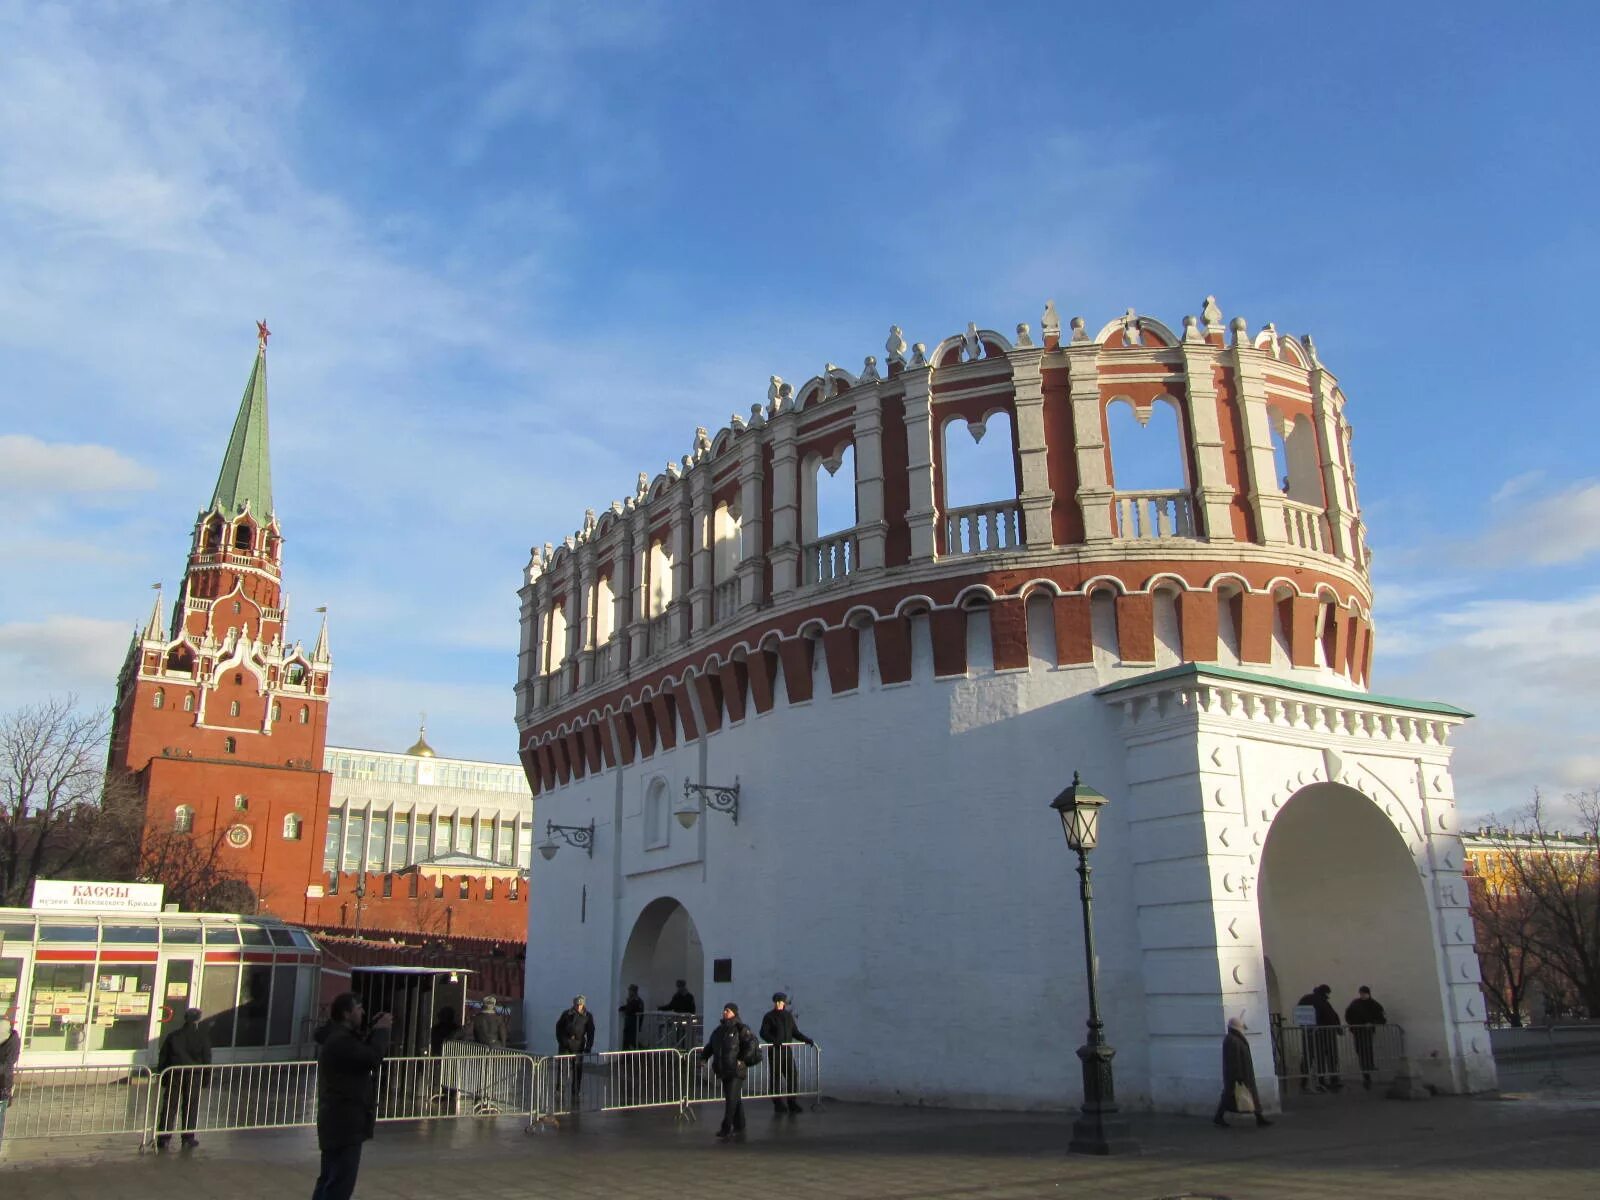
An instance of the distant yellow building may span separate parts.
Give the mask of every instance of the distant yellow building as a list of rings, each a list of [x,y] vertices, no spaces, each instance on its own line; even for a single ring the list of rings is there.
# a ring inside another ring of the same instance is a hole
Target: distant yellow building
[[[1496,892],[1507,890],[1515,881],[1514,864],[1518,856],[1542,856],[1562,865],[1558,869],[1578,874],[1600,851],[1600,844],[1590,834],[1549,833],[1542,835],[1486,827],[1461,836],[1466,860],[1462,872],[1468,879],[1482,878],[1485,886]]]

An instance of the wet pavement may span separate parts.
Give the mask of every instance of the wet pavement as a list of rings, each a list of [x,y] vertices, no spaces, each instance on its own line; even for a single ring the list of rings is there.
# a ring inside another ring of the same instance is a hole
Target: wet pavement
[[[1233,1118],[1236,1127],[1219,1131],[1204,1117],[1142,1116],[1134,1119],[1143,1152],[1135,1158],[1093,1159],[1066,1154],[1070,1115],[910,1109],[835,1103],[797,1117],[774,1117],[765,1102],[748,1106],[749,1128],[743,1143],[725,1144],[713,1139],[717,1110],[703,1107],[699,1122],[677,1122],[669,1112],[592,1116],[531,1134],[513,1119],[385,1125],[367,1149],[357,1197],[427,1198],[598,1197],[646,1200],[820,1197],[826,1200],[1070,1196],[1131,1200],[1193,1196],[1253,1200],[1330,1200],[1376,1196],[1407,1200],[1518,1195],[1550,1200],[1600,1197],[1600,1064],[1564,1062],[1562,1086],[1544,1083],[1545,1066],[1524,1064],[1503,1074],[1503,1097],[1389,1101],[1376,1092],[1299,1098],[1265,1130]],[[0,1160],[0,1190],[8,1199],[185,1200],[309,1196],[318,1163],[313,1133],[301,1130],[207,1136],[196,1151],[138,1154],[134,1139],[13,1142]]]

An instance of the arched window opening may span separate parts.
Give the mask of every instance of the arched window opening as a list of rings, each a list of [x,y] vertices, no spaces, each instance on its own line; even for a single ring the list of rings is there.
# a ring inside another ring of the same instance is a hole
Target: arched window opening
[[[192,712],[194,709],[194,694],[186,692],[183,697],[182,707],[184,712]]]
[[[240,702],[236,700],[230,702],[229,713],[230,717],[238,717],[240,714]]]
[[[1285,590],[1274,595],[1273,614],[1273,637],[1271,651],[1271,666],[1277,669],[1288,670],[1292,664],[1291,634],[1292,624],[1293,592]]]
[[[221,547],[222,529],[220,521],[213,519],[207,522],[202,533],[202,546],[206,552],[215,552]]]
[[[741,508],[738,498],[734,497],[732,501],[716,505],[712,520],[712,567],[714,591],[714,620],[723,620],[733,615],[740,603],[738,568],[741,555]]]
[[[1324,500],[1315,427],[1309,416],[1302,414],[1290,419],[1277,407],[1270,407],[1268,411],[1278,488],[1289,498],[1301,503],[1323,506]]]
[[[1165,587],[1152,594],[1155,661],[1156,668],[1164,668],[1177,665],[1183,661],[1182,641],[1177,591]]]
[[[271,719],[275,722],[281,719],[281,704],[275,701],[272,705],[271,710]]]
[[[1236,587],[1221,587],[1217,593],[1218,617],[1218,663],[1227,666],[1238,666],[1242,663],[1241,652],[1240,631],[1243,603],[1241,591]]]
[[[615,603],[610,576],[602,576],[596,582],[592,599],[592,645],[600,648],[610,641],[614,631]]]
[[[1116,666],[1120,660],[1120,650],[1118,642],[1115,596],[1108,588],[1101,588],[1093,593],[1090,602],[1091,630],[1094,662],[1097,668],[1104,669]]]
[[[230,736],[225,738],[223,744],[224,752],[228,754],[232,754],[236,753],[237,743],[234,737]]]
[[[186,646],[178,646],[169,652],[166,662],[166,669],[170,672],[188,673],[192,672],[194,659],[191,650]]]
[[[174,831],[183,834],[191,833],[193,829],[194,817],[194,809],[187,805],[180,805],[175,809],[174,818]]]
[[[669,785],[665,779],[656,776],[647,786],[643,815],[643,826],[644,848],[648,850],[667,847],[670,837],[670,802]]]
[[[647,578],[646,599],[649,617],[658,617],[665,613],[667,607],[674,597],[673,588],[672,555],[667,540],[663,539],[651,542],[647,556]]]
[[[567,618],[564,599],[552,605],[548,616],[545,673],[556,671],[567,657]]]
[[[298,723],[303,724],[307,724],[309,720],[309,710],[308,706],[302,705],[299,710],[298,715]]]
[[[302,836],[303,823],[302,819],[298,814],[290,813],[285,816],[283,823],[283,839],[290,841],[300,841]]]
[[[1324,668],[1337,669],[1336,653],[1339,625],[1341,618],[1339,607],[1332,600],[1325,600],[1319,605],[1317,638],[1316,643],[1317,665]]]
[[[1112,484],[1117,496],[1118,536],[1126,538],[1150,538],[1172,536],[1194,537],[1194,530],[1187,460],[1180,412],[1172,398],[1162,396],[1142,408],[1121,397],[1111,402],[1106,411],[1106,424],[1110,447]]]
[[[303,664],[296,662],[290,664],[285,671],[285,682],[291,686],[303,686],[306,670]]]
[[[956,416],[943,424],[941,448],[943,506],[946,554],[971,553],[1012,547],[1021,543],[1017,498],[1019,490],[1012,421],[1008,412],[994,412],[973,423]]]
[[[830,459],[819,455],[808,456],[802,477],[803,491],[802,535],[805,542],[813,542],[830,535],[854,529],[857,523],[856,498],[856,478],[853,445],[845,444]]]
[[[158,688],[153,695],[152,703],[154,708],[158,710],[164,708],[165,702],[165,697],[164,690]]]
[[[253,537],[253,530],[248,523],[241,522],[236,528],[234,538],[234,548],[241,550],[247,550],[251,548]]]

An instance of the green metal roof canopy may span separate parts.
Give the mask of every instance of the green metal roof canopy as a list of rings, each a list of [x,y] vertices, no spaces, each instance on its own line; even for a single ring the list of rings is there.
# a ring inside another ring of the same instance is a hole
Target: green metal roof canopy
[[[248,506],[253,515],[263,520],[273,512],[269,447],[265,353],[267,333],[263,322],[257,356],[244,392],[212,499],[212,505],[232,517]]]

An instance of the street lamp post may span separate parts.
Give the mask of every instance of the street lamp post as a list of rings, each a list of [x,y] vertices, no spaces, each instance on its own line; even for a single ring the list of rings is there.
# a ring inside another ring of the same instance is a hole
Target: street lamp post
[[[1138,1152],[1138,1146],[1115,1103],[1112,1061],[1116,1051],[1105,1041],[1097,996],[1097,965],[1093,932],[1091,871],[1087,856],[1097,845],[1099,809],[1107,803],[1106,797],[1081,782],[1075,771],[1072,784],[1052,801],[1051,807],[1058,813],[1069,848],[1077,854],[1083,924],[1089,1012],[1087,1041],[1077,1052],[1083,1067],[1083,1105],[1073,1127],[1069,1152],[1101,1155]]]
[[[365,899],[367,891],[365,870],[358,875],[358,877],[354,891],[355,902],[354,911],[355,916],[354,925],[354,934],[359,937]]]

